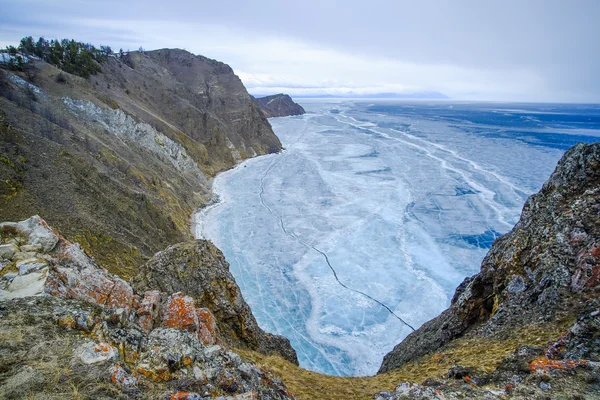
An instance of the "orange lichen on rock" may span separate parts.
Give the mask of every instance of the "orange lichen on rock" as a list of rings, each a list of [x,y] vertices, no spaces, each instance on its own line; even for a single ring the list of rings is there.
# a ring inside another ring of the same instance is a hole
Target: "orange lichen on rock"
[[[152,329],[154,324],[154,320],[157,316],[159,311],[160,305],[160,292],[157,290],[151,290],[153,291],[148,291],[143,294],[143,298],[139,305],[137,309],[137,313],[139,317],[138,323],[142,329],[148,332]]]
[[[108,353],[112,351],[113,351],[114,348],[115,347],[107,343],[101,342],[103,343],[99,343],[94,346],[93,351],[96,353]]]
[[[187,296],[180,292],[171,295],[168,299],[162,311],[162,325],[168,327],[195,332],[198,325],[198,319],[197,317],[193,299],[189,296]]]
[[[134,295],[132,287],[127,283],[119,278],[114,278],[114,283],[107,300],[105,305],[112,308],[121,308],[130,309],[132,305]]]
[[[172,400],[189,400],[198,399],[202,398],[197,394],[195,393],[185,392],[179,392],[172,394],[170,398]]]
[[[546,373],[553,370],[566,370],[575,368],[580,366],[584,366],[589,363],[585,360],[552,360],[546,357],[542,357],[533,361],[529,364],[529,368],[532,373],[536,373],[541,374]]]
[[[138,367],[135,371],[142,375],[146,378],[154,382],[158,382],[167,381],[171,379],[171,374],[168,369],[164,368],[152,369],[147,369],[142,367]]]
[[[117,387],[122,388],[128,388],[137,386],[138,382],[138,378],[130,374],[122,367],[118,364],[115,364],[112,369],[112,371],[110,379]]]
[[[138,351],[125,349],[124,352],[124,358],[126,362],[130,363],[134,363],[138,360],[139,356],[139,355]]]
[[[218,343],[217,327],[215,318],[209,309],[205,308],[197,308],[196,311],[197,318],[199,323],[197,332],[198,338],[205,345],[213,345]]]
[[[77,324],[75,320],[72,315],[67,315],[57,320],[57,324],[60,326],[71,329],[76,329],[77,325]]]

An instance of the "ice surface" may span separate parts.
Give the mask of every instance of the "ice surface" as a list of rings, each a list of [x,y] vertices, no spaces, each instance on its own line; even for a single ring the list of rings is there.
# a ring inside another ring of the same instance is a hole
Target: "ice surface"
[[[453,110],[448,117],[422,106],[372,105],[348,102],[304,102],[308,115],[270,120],[286,149],[283,153],[248,160],[233,170],[221,173],[212,186],[220,201],[197,214],[196,236],[211,239],[224,253],[248,303],[263,329],[289,337],[304,368],[337,375],[363,375],[375,373],[384,355],[415,328],[446,309],[457,285],[467,276],[474,274],[494,239],[512,228],[528,195],[539,189],[568,145],[561,136],[578,142],[577,134],[539,137],[543,127],[522,126],[520,132],[507,132],[515,127],[503,122],[477,121],[479,110]]]

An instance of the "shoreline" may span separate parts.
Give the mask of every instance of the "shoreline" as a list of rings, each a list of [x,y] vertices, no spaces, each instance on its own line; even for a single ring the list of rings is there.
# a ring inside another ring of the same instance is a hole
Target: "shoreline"
[[[194,239],[211,240],[204,235],[205,216],[211,211],[227,203],[227,196],[222,192],[217,189],[220,187],[219,181],[227,174],[232,173],[240,168],[264,157],[283,154],[286,150],[283,146],[280,152],[259,155],[244,160],[227,169],[216,174],[210,181],[210,189],[211,197],[209,202],[205,205],[198,207],[191,215],[191,223],[190,230]]]

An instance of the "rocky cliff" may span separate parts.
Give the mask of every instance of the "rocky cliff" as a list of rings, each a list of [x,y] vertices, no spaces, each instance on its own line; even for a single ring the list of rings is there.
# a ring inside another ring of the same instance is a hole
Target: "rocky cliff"
[[[268,122],[232,70],[225,64],[183,51],[166,49],[148,52],[131,52],[120,57],[110,57],[101,64],[101,72],[86,79],[66,73],[43,61],[32,59],[25,72],[0,70],[0,220],[19,220],[34,214],[42,215],[69,238],[78,242],[104,266],[124,276],[135,276],[135,268],[160,250],[172,244],[190,239],[189,220],[193,211],[210,199],[208,179],[218,172],[231,167],[239,160],[282,149]]]
[[[579,144],[566,153],[541,191],[528,199],[518,223],[509,233],[496,240],[483,262],[480,273],[466,279],[457,289],[449,309],[410,335],[385,356],[379,373],[388,372],[432,354],[442,357],[446,351],[459,343],[481,343],[512,339],[527,330],[537,336],[538,343],[515,340],[514,346],[524,346],[502,360],[500,366],[489,375],[483,374],[476,364],[462,367],[459,379],[479,373],[483,377],[479,383],[502,383],[517,395],[525,395],[532,385],[556,396],[569,396],[563,391],[567,385],[573,394],[583,395],[600,391],[598,368],[600,360],[600,303],[598,296],[600,286],[600,143],[588,145]],[[381,398],[401,398],[400,394],[425,396],[426,388],[412,390],[409,386],[398,389],[396,396]],[[540,340],[553,330],[563,332],[548,344]],[[484,347],[480,354],[481,363],[488,356]]]
[[[259,106],[262,112],[267,118],[288,116],[301,115],[306,113],[303,107],[293,101],[289,95],[285,94],[278,94],[259,98],[254,98],[255,101]]]
[[[258,349],[263,341],[278,341],[278,349],[266,345],[270,354],[282,350],[282,355],[295,361],[295,354],[285,339],[266,335],[253,323],[242,320],[252,316],[229,272],[221,253],[208,242],[198,241],[167,249],[150,262],[144,276],[153,282],[150,271],[169,270],[170,275],[159,278],[160,285],[137,292],[130,284],[96,265],[78,245],[67,241],[37,216],[20,222],[0,224],[0,338],[0,398],[57,397],[179,399],[223,398],[232,399],[290,399],[294,398],[279,380],[251,364],[243,361],[230,345]],[[178,289],[191,289],[190,293],[183,293]]]

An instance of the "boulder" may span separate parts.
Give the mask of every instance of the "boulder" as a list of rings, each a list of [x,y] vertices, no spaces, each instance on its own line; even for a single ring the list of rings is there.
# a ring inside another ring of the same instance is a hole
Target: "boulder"
[[[16,229],[23,235],[28,238],[28,245],[39,245],[43,251],[48,252],[54,249],[59,240],[59,235],[49,227],[47,223],[37,215],[16,224]]]
[[[19,247],[15,244],[11,243],[9,244],[4,244],[0,245],[0,259],[3,259],[8,260],[12,259],[15,253],[19,252]]]

